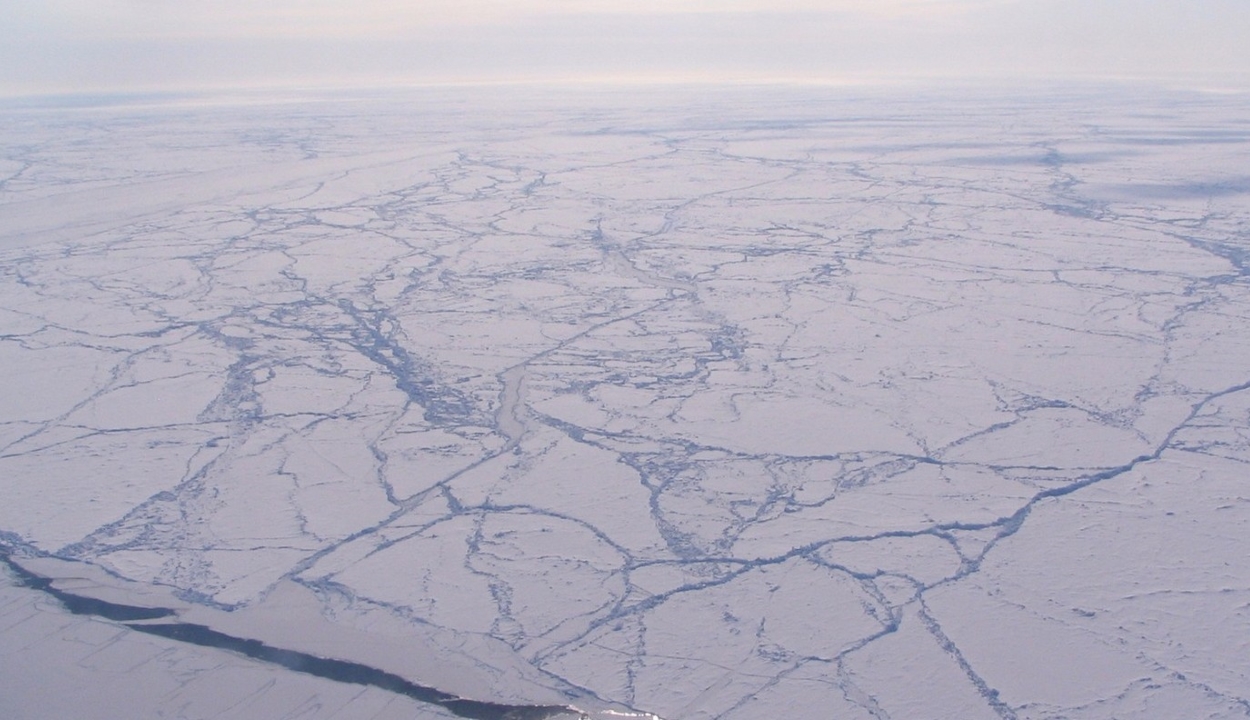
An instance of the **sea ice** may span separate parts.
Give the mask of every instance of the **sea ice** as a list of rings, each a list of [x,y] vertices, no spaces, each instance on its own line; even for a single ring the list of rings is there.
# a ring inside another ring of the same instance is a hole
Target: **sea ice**
[[[666,720],[806,718],[1229,718],[1250,716],[1250,558],[1243,543],[1250,518],[1250,109],[1244,96],[1114,87],[1022,92],[788,88],[648,90],[446,89],[315,97],[288,102],[4,107],[0,164],[0,540],[10,565],[0,608],[0,715],[28,718],[60,713],[70,684],[101,709],[126,705],[143,689],[142,715],[499,717],[510,706],[532,706],[531,717],[655,715]],[[484,705],[421,703],[377,686],[353,686],[152,630],[162,621],[372,672]],[[116,608],[168,608],[164,620],[125,619]]]

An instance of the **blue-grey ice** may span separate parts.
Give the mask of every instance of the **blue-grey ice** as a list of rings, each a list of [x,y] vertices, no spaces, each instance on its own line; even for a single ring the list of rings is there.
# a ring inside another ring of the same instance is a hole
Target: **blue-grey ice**
[[[1250,717],[1250,481],[1250,109],[1244,96],[1109,86],[1040,92],[786,88],[577,91],[519,87],[311,96],[274,102],[205,96],[68,106],[0,105],[0,543],[12,563],[0,608],[0,716],[33,718],[69,702],[56,676],[103,708],[204,717],[453,717],[455,701],[674,720]],[[450,705],[307,673],[315,657],[444,693]],[[133,618],[109,607],[167,609]],[[290,651],[271,663],[259,647]]]

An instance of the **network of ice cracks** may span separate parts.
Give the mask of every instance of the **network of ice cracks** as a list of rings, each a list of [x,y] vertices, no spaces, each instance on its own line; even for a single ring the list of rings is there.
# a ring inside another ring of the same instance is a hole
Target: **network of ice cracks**
[[[1102,87],[1032,94],[754,88],[594,91],[482,88],[252,102],[229,100],[4,108],[0,191],[0,527],[6,550],[36,569],[95,577],[92,592],[139,605],[150,591],[190,621],[295,650],[363,662],[478,701],[577,706],[592,714],[647,712],[669,720],[802,718],[1221,718],[1250,716],[1250,107],[1245,96]],[[215,665],[178,679],[231,693]],[[446,717],[415,702],[400,706],[408,717]]]

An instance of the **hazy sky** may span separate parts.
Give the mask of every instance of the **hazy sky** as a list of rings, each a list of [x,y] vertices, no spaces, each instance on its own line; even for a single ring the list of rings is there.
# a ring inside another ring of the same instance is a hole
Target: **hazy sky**
[[[180,89],[220,86],[343,85],[521,79],[788,79],[839,82],[912,77],[970,78],[1147,77],[1206,84],[1244,86],[1250,65],[1250,0],[559,0],[102,0],[0,0],[0,93]]]

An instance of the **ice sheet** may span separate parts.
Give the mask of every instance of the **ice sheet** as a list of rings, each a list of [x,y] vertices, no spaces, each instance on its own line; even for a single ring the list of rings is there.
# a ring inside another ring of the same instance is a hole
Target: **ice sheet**
[[[277,104],[3,109],[0,254],[0,539],[13,560],[62,589],[124,605],[173,607],[176,620],[293,653],[353,663],[478,702],[697,719],[1250,717],[1250,560],[1243,541],[1250,518],[1250,110],[1245,97],[1110,87],[1052,93],[700,87],[681,90],[428,89]],[[401,707],[382,689],[331,690],[291,668],[154,636],[102,617],[72,617],[16,586],[4,647],[32,647],[47,667],[74,665],[62,681],[110,695],[121,685],[163,687],[153,714],[273,677],[276,706],[325,691],[345,718]],[[0,673],[13,717],[31,716],[52,692],[12,694],[26,679]],[[196,664],[189,686],[151,657]],[[85,665],[86,646],[135,660]]]

